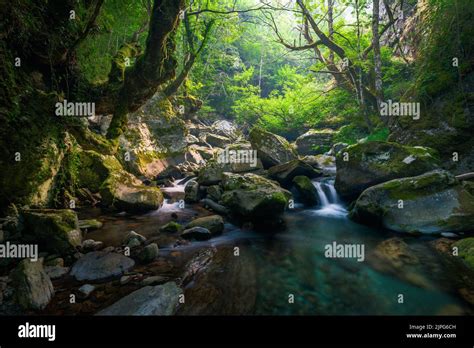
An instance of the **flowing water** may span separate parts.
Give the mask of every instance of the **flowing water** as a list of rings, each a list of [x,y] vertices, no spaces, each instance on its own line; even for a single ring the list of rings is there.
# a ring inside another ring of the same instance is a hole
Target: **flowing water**
[[[270,315],[423,315],[472,313],[472,308],[458,296],[447,273],[433,250],[429,247],[427,238],[403,237],[419,260],[417,264],[400,266],[384,265],[380,260],[373,256],[373,252],[379,243],[397,235],[390,232],[357,224],[348,219],[346,207],[339,199],[333,185],[333,178],[314,182],[319,198],[320,205],[310,209],[296,209],[285,214],[286,230],[275,233],[244,231],[228,223],[223,235],[205,242],[193,242],[191,248],[231,245],[238,245],[243,251],[240,257],[246,258],[245,267],[234,274],[219,271],[216,276],[225,279],[240,279],[243,283],[238,287],[255,293],[255,302],[252,313]],[[167,221],[171,212],[179,213],[180,222],[189,221],[193,215],[193,209],[182,209],[168,200],[161,210],[132,219],[113,219],[105,223],[104,228],[96,232],[96,238],[110,241],[114,239],[106,236],[122,236],[132,229],[149,237],[157,234],[157,225]],[[334,242],[341,244],[356,244],[364,246],[365,258],[361,263],[355,258],[329,258],[325,256],[325,247]],[[235,294],[235,290],[220,289],[222,294]],[[185,250],[191,246],[180,246],[177,250]],[[227,301],[237,301],[240,299],[230,297]],[[233,283],[221,280],[220,284]]]

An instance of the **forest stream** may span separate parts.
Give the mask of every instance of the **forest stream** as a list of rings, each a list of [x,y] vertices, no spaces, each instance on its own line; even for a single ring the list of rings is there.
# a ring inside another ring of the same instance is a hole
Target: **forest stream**
[[[276,315],[395,315],[447,315],[472,314],[471,310],[465,310],[465,303],[446,274],[446,270],[437,255],[425,243],[436,238],[420,238],[407,237],[406,241],[414,254],[422,259],[413,267],[377,266],[379,260],[372,255],[364,262],[357,261],[357,256],[351,259],[343,258],[336,260],[325,257],[324,246],[335,242],[364,245],[368,249],[375,249],[378,244],[398,234],[357,224],[347,218],[348,211],[335,191],[333,178],[312,181],[317,190],[321,204],[309,210],[298,203],[294,211],[285,213],[285,229],[275,234],[270,231],[258,231],[244,230],[226,222],[223,234],[208,241],[196,241],[186,245],[174,245],[175,238],[158,233],[157,227],[171,221],[173,213],[177,214],[179,223],[186,223],[196,216],[204,214],[202,208],[181,209],[178,205],[184,194],[184,185],[175,184],[168,190],[172,198],[167,199],[160,211],[152,212],[139,216],[127,216],[101,215],[100,210],[86,210],[78,215],[85,219],[95,218],[105,223],[100,230],[89,232],[88,237],[111,246],[119,247],[130,230],[139,231],[142,235],[163,245],[157,267],[168,262],[172,264],[165,267],[171,276],[176,276],[170,269],[177,269],[198,250],[212,248],[224,252],[225,256],[213,271],[212,283],[218,295],[225,297],[224,313],[214,312],[207,314],[235,314]],[[196,308],[206,308],[213,300],[213,292],[206,291],[207,283],[199,282],[187,285],[192,289],[190,300]],[[62,313],[61,305],[48,307],[48,313]],[[394,301],[401,292],[407,300],[403,305]],[[235,257],[241,258],[239,267],[228,267]],[[233,254],[235,246],[242,250],[238,257]],[[289,304],[289,295],[294,295],[294,303]],[[116,297],[109,289],[109,297]],[[235,279],[239,290],[235,290]]]
[[[474,39],[474,0],[72,0],[50,1],[17,0],[1,5],[0,87],[0,315],[182,316],[191,315],[352,315],[473,315],[474,311]]]

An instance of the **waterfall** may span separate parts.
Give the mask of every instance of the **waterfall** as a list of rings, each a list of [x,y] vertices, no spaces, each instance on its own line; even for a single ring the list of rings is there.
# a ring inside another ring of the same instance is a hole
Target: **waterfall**
[[[315,210],[312,210],[312,212],[318,215],[325,216],[340,217],[344,217],[347,215],[347,211],[339,199],[338,195],[334,187],[334,179],[325,180],[317,181],[313,181],[313,184],[316,189],[318,195],[318,199],[319,203]]]
[[[319,201],[321,206],[328,206],[329,204],[329,200],[325,193],[323,188],[323,184],[320,182],[314,182],[313,184],[315,187],[317,191],[318,195],[318,201]]]

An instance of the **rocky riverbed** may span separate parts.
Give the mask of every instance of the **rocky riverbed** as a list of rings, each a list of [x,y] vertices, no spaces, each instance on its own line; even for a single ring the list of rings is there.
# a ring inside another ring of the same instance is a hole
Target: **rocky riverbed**
[[[40,250],[39,261],[11,260],[2,263],[0,310],[3,314],[175,315],[332,314],[472,314],[474,302],[472,222],[474,217],[472,184],[443,170],[434,150],[382,142],[359,143],[354,145],[336,144],[326,154],[310,155],[303,136],[296,147],[280,136],[255,128],[246,138],[230,124],[221,123],[212,126],[192,128],[186,152],[198,142],[203,159],[197,162],[186,154],[150,179],[128,172],[115,157],[100,155],[88,150],[79,153],[84,163],[81,181],[84,197],[76,209],[42,209],[12,206],[11,213],[2,222],[2,239],[17,243],[37,243]],[[244,156],[255,150],[259,161],[235,161],[236,156]],[[313,144],[318,133],[313,131],[310,138]],[[224,153],[231,158],[218,157]]]

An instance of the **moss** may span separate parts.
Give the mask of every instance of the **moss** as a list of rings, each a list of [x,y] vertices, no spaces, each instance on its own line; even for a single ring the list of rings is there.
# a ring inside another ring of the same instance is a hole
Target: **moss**
[[[120,168],[119,170],[113,171],[110,174],[102,184],[99,189],[102,199],[103,204],[109,208],[121,211],[126,211],[132,213],[140,213],[158,209],[163,202],[163,195],[158,187],[144,186],[136,177]]]
[[[182,227],[179,223],[172,221],[168,223],[159,228],[160,232],[167,233],[177,233],[182,231],[183,229],[183,225]]]
[[[21,218],[23,223],[24,229],[23,233],[25,240],[37,242],[41,250],[61,255],[75,253],[75,247],[81,243],[80,238],[75,237],[71,232],[78,231],[78,222],[76,212],[66,209],[62,210],[44,209],[39,210],[29,210],[21,212]]]
[[[470,268],[474,270],[474,237],[470,237],[458,241],[453,245],[458,248],[459,254],[459,255],[465,262]]]
[[[451,186],[458,184],[456,180],[450,173],[442,171],[435,171],[417,176],[392,180],[379,185],[387,191],[392,199],[397,199],[408,200],[415,199],[448,189]]]
[[[315,205],[317,202],[317,191],[309,178],[305,176],[297,176],[292,180],[295,187],[299,193],[303,202],[308,205]]]
[[[435,169],[439,164],[439,158],[437,152],[433,149],[425,147],[418,147],[406,146],[396,143],[375,141],[351,145],[343,151],[339,152],[336,157],[343,163],[364,163],[369,166],[372,170],[389,173],[399,173],[403,171],[411,170],[404,176],[409,176],[410,173],[419,174],[422,166],[424,171]],[[402,161],[409,156],[417,157],[414,161],[408,165]],[[349,153],[350,161],[346,162],[341,160],[345,152]]]
[[[107,155],[103,155],[91,150],[79,152],[79,164],[80,162],[77,187],[86,188],[93,192],[98,192],[103,182],[112,176],[123,171],[123,169],[119,161],[113,156]]]
[[[131,44],[125,43],[117,52],[116,56],[113,58],[112,63],[111,70],[109,74],[109,80],[111,83],[115,83],[124,81],[125,70],[127,69],[127,58],[131,66],[131,60],[139,55],[141,51],[138,44]]]

